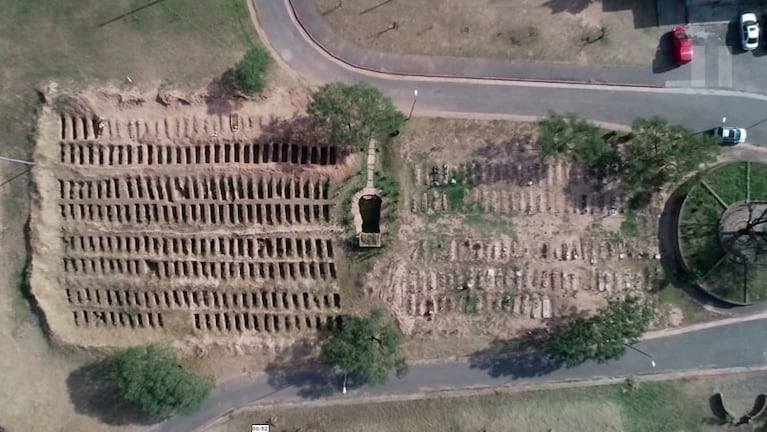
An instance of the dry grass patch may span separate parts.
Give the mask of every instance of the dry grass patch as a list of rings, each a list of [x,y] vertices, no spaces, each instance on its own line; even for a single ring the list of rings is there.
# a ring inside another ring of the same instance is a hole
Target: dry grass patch
[[[208,429],[208,432],[236,432],[247,429],[249,424],[273,422],[275,431],[322,432],[326,431],[373,432],[396,430],[401,431],[439,432],[443,431],[530,432],[553,430],[636,432],[714,432],[722,429],[709,406],[709,396],[720,391],[727,395],[728,406],[737,411],[747,412],[757,394],[764,391],[767,380],[765,373],[755,373],[661,382],[636,382],[629,384],[526,392],[513,394],[500,393],[492,396],[476,396],[449,398],[435,398],[413,401],[326,406],[319,408],[263,408],[231,416],[221,423]]]
[[[95,84],[121,86],[128,91],[127,76],[140,91],[156,90],[159,85],[185,90],[204,88],[240,58],[250,40],[256,40],[251,27],[245,2],[238,0],[166,0],[109,24],[98,25],[150,2],[135,0],[75,0],[67,2],[0,0],[0,55],[3,65],[0,70],[0,155],[26,159],[32,153],[32,141],[29,136],[34,128],[34,112],[39,102],[34,89],[42,82],[56,80],[72,90]],[[2,266],[0,270],[0,289],[6,301],[0,302],[0,341],[4,352],[0,359],[0,386],[11,390],[0,402],[0,425],[11,431],[63,430],[67,431],[104,430],[109,427],[73,408],[66,382],[69,373],[88,360],[87,356],[78,356],[49,347],[24,296],[22,269],[28,257],[23,225],[28,217],[28,177],[23,167],[3,162],[0,168],[0,181],[2,185]],[[127,430],[131,427],[110,426],[110,430]],[[282,84],[291,84],[280,77]]]
[[[660,34],[653,9],[641,0],[614,0],[570,2],[536,0],[531,2],[518,0],[447,0],[436,3],[430,0],[393,1],[373,0],[360,0],[352,2],[340,2],[336,0],[313,0],[330,25],[343,37],[362,47],[378,51],[411,54],[505,58],[536,61],[607,64],[648,64],[652,61]]]

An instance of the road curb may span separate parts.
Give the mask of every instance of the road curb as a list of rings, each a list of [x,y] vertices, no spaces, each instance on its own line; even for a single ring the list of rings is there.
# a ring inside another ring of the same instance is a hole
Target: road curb
[[[231,416],[242,414],[258,409],[271,407],[292,408],[336,406],[350,406],[371,403],[379,403],[434,399],[441,399],[521,393],[533,391],[554,390],[572,388],[584,388],[620,384],[631,378],[637,382],[657,382],[691,378],[721,375],[734,375],[767,371],[767,366],[756,367],[740,367],[702,370],[698,369],[675,372],[651,374],[634,376],[617,376],[588,379],[580,379],[564,380],[532,384],[506,384],[498,386],[485,386],[461,389],[427,390],[412,394],[404,395],[391,395],[373,396],[355,395],[341,396],[317,400],[299,400],[287,402],[259,403],[232,409],[226,412],[216,419],[195,430],[201,432],[223,423]]]
[[[601,81],[589,80],[563,80],[528,78],[513,78],[467,75],[435,74],[413,73],[390,71],[385,71],[381,69],[376,69],[358,64],[348,59],[342,58],[319,41],[307,28],[293,3],[293,0],[284,0],[294,20],[309,40],[323,52],[339,62],[360,71],[364,71],[393,76],[416,78],[457,79],[471,79],[483,81],[508,82],[519,82],[538,83],[561,84],[600,85],[612,87],[657,88],[664,88],[664,86],[644,83],[620,83]]]

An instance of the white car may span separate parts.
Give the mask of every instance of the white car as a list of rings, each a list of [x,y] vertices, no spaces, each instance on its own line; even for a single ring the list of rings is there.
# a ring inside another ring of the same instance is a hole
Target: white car
[[[719,127],[715,129],[715,134],[721,138],[724,143],[732,144],[736,144],[745,142],[747,135],[746,130],[742,128],[736,127]]]
[[[748,51],[756,49],[759,44],[759,38],[760,32],[757,20],[756,15],[752,13],[745,13],[740,16],[740,22],[742,46],[743,50]]]

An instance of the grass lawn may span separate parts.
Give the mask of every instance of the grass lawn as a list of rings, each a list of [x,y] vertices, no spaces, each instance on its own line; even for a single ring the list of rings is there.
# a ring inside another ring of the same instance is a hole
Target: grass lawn
[[[756,301],[767,297],[767,289],[761,283],[765,273],[761,266],[751,266],[747,274],[743,265],[736,264],[729,259],[721,260],[725,253],[720,240],[720,220],[725,209],[717,197],[729,206],[747,200],[763,203],[767,198],[767,184],[764,179],[767,167],[760,163],[739,162],[725,165],[714,169],[704,174],[700,182],[690,190],[680,216],[681,247],[692,273],[692,277],[696,279],[704,277],[703,282],[711,292],[723,298],[741,302]],[[744,283],[747,279],[748,289],[744,291]]]
[[[66,88],[76,90],[87,85],[126,87],[128,76],[140,91],[150,91],[163,84],[183,90],[202,88],[236,62],[250,43],[259,43],[251,24],[245,0],[165,0],[158,2],[147,0],[0,0],[0,113],[0,155],[21,158],[29,157],[32,150],[30,136],[34,122],[34,111],[38,102],[34,88],[47,81],[55,81]],[[23,227],[28,211],[28,177],[23,166],[1,162],[0,167],[2,214],[0,221],[3,265],[0,269],[0,288],[6,301],[0,303],[0,344],[4,347],[0,360],[0,387],[14,390],[0,400],[0,425],[10,431],[57,430],[106,430],[106,426],[94,419],[74,412],[67,392],[66,381],[68,373],[87,359],[64,354],[49,347],[23,294],[23,267],[27,257]],[[107,22],[149,3],[153,4],[112,22]],[[122,430],[126,427],[111,426],[109,430]]]
[[[760,388],[766,384],[767,378],[764,374],[750,374],[661,382],[640,382],[635,386],[617,385],[452,398],[434,398],[414,401],[358,404],[312,408],[262,409],[233,416],[225,423],[210,428],[208,432],[232,432],[246,430],[251,423],[266,423],[271,419],[275,424],[274,431],[319,432],[323,431],[346,432],[418,431],[423,432],[464,431],[506,432],[560,431],[684,432],[701,432],[722,430],[709,406],[709,397],[717,391],[724,392],[729,409],[746,412]]]
[[[718,222],[724,209],[711,193],[698,183],[689,193],[679,218],[681,247],[691,269],[696,272],[696,277],[700,277],[717,263],[724,254],[719,242]]]
[[[704,180],[717,194],[728,205],[747,199],[748,182],[747,163],[734,163],[722,167],[713,171],[709,174],[705,176]]]

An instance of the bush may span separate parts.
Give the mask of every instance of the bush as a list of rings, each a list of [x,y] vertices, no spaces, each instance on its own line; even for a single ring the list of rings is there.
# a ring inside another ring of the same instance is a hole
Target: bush
[[[236,88],[245,93],[250,94],[260,93],[265,88],[265,78],[271,63],[271,58],[268,52],[265,48],[258,46],[252,46],[238,63],[234,66],[234,83]]]
[[[637,342],[648,328],[653,316],[653,311],[651,307],[645,304],[638,297],[628,297],[622,300],[610,300],[607,306],[592,317],[578,317],[566,323],[549,336],[544,347],[551,359],[568,367],[577,366],[589,360],[595,360],[600,363],[621,357],[625,352],[627,346]]]
[[[330,137],[336,144],[354,147],[366,147],[371,138],[383,140],[400,130],[404,125],[406,119],[404,115],[396,109],[391,99],[383,94],[380,90],[364,83],[349,85],[341,83],[331,83],[320,88],[313,95],[307,110],[310,115],[326,124],[330,129]]]
[[[323,361],[340,369],[345,373],[352,374],[358,374],[367,382],[371,384],[381,384],[387,381],[389,374],[392,369],[399,378],[407,374],[407,365],[404,358],[400,353],[403,336],[396,327],[384,320],[384,311],[379,308],[375,308],[366,316],[344,315],[341,320],[341,325],[322,346],[321,356]]]
[[[177,413],[188,414],[197,412],[214,387],[213,378],[198,376],[187,371],[181,366],[175,353],[169,347],[158,345],[144,345],[123,350],[114,355],[108,362],[108,370],[122,397],[130,401],[138,403],[144,412],[149,415],[166,416]]]

